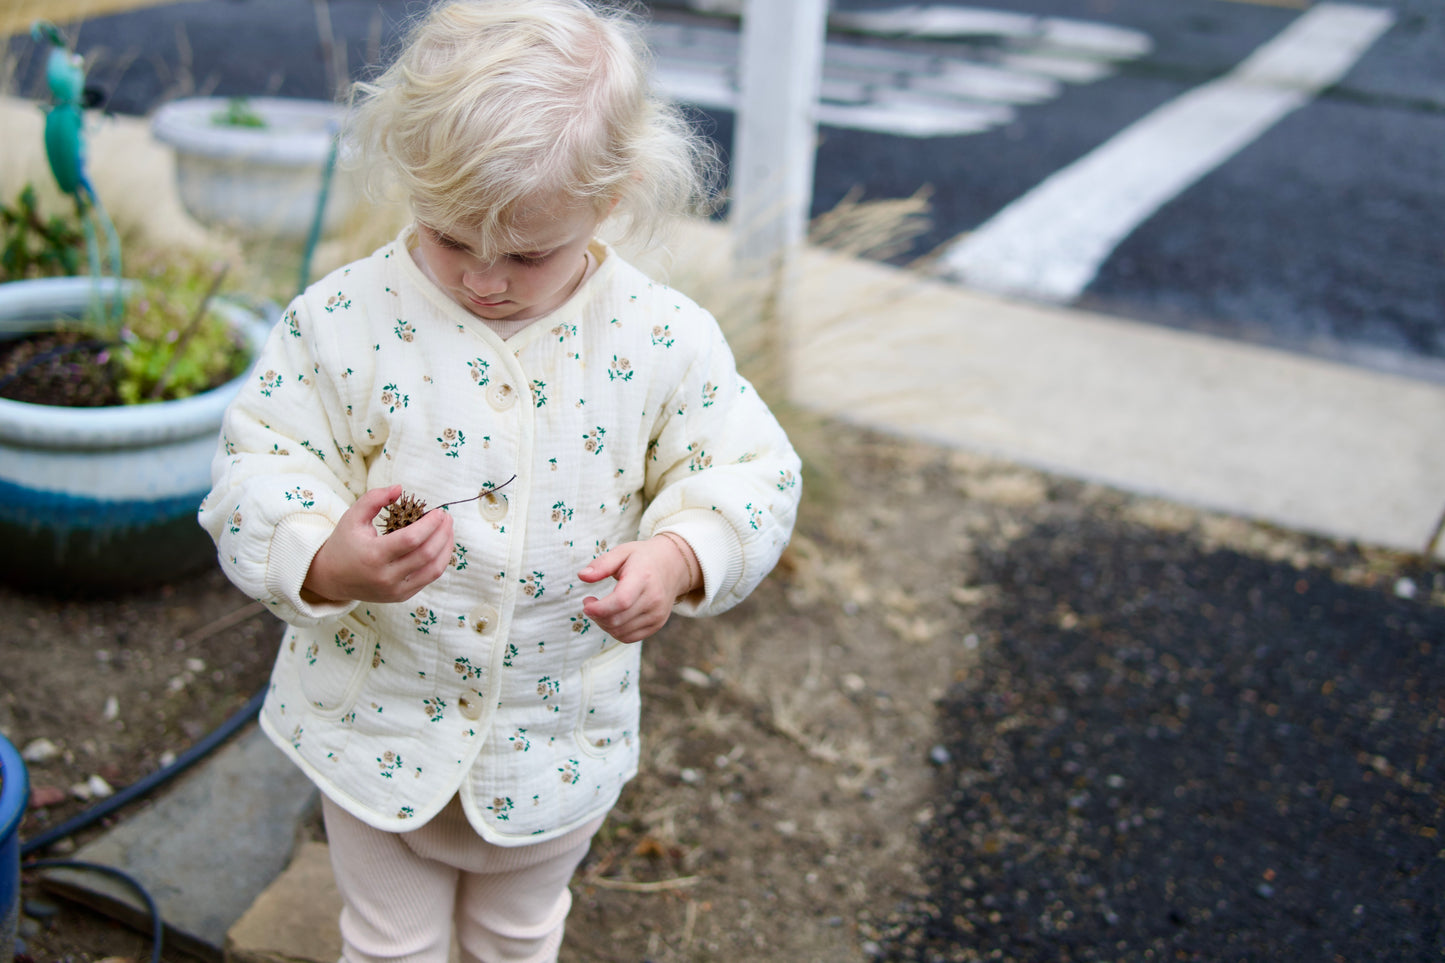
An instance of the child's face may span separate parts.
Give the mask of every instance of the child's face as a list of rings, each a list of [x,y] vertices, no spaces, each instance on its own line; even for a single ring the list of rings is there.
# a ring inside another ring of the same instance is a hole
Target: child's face
[[[517,249],[487,260],[474,254],[480,247],[477,237],[457,228],[444,233],[419,222],[413,256],[425,274],[461,306],[480,318],[496,321],[532,319],[546,314],[567,301],[582,279],[587,265],[585,252],[601,219],[591,206],[541,206],[518,218],[516,234],[523,242]]]

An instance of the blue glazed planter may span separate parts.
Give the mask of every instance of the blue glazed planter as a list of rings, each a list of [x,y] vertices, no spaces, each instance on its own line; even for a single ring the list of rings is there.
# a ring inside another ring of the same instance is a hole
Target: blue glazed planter
[[[55,590],[114,591],[160,584],[190,574],[214,562],[214,547],[194,519],[199,503],[210,488],[210,465],[225,408],[250,372],[219,388],[190,398],[152,404],[95,408],[45,406],[0,399],[0,545],[0,578],[11,584]],[[0,284],[0,338],[34,330],[58,316],[73,316],[84,309],[93,294],[88,278],[60,278]],[[231,305],[221,305],[258,351],[269,329],[256,314]]]
[[[21,756],[9,741],[0,735],[0,957],[12,953],[16,938],[20,901],[20,849],[19,828],[25,812],[29,794],[28,774]]]

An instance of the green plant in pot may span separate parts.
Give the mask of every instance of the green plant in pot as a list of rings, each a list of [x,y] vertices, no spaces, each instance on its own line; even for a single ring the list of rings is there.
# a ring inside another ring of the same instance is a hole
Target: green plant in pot
[[[0,398],[36,404],[82,407],[139,404],[185,398],[218,387],[244,371],[252,352],[226,312],[217,309],[214,300],[227,269],[181,254],[135,256],[132,277],[117,310],[96,298],[80,316],[17,318],[5,324],[11,337],[0,344]],[[27,185],[11,205],[0,202],[0,283],[77,275],[74,268],[84,261],[83,236],[76,219],[38,213],[33,187]]]
[[[119,269],[121,242],[88,180],[76,92],[83,78],[78,61],[58,41],[58,32],[36,30],[52,43],[50,85],[55,101],[46,122],[46,153],[57,184],[73,201],[74,211],[42,213],[28,186],[0,215],[0,517],[0,580],[54,590],[118,590],[165,582],[214,563],[213,549],[195,522],[195,509],[209,487],[209,467],[224,410],[269,329],[259,316],[216,296],[226,271],[182,252],[129,252],[131,267],[123,281]],[[103,265],[101,237],[108,242],[110,270]]]
[[[252,105],[250,98],[244,97],[228,98],[224,109],[213,112],[211,119],[214,124],[221,126],[247,128],[264,128],[268,126],[267,121]]]
[[[209,263],[179,256],[133,256],[129,280],[97,283],[89,276],[60,273],[74,252],[74,228],[37,233],[32,218],[6,218],[0,251],[28,249],[32,256],[23,270],[0,276],[0,544],[0,580],[50,589],[113,590],[166,582],[213,564],[214,549],[195,522],[195,509],[209,487],[209,466],[223,413],[270,327],[259,316],[215,294],[226,272]]]

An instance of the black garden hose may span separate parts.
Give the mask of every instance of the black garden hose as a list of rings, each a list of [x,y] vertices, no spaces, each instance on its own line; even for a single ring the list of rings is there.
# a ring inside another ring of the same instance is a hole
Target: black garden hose
[[[133,801],[146,795],[204,758],[257,716],[267,691],[263,688],[240,709],[219,726],[185,751],[173,762],[140,779],[98,804],[33,838],[22,842],[20,850],[22,857],[55,844],[107,816]],[[121,870],[101,864],[65,859],[38,859],[22,862],[22,870],[61,868],[98,872],[119,879],[139,894],[150,916],[153,945],[151,963],[161,963],[164,923],[155,900],[139,881]]]

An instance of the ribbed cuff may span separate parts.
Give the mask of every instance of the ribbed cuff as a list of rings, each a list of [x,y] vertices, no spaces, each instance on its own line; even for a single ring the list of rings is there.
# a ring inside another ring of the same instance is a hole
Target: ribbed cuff
[[[334,525],[322,515],[299,513],[281,520],[275,528],[266,567],[266,588],[270,596],[290,607],[298,617],[284,619],[289,623],[301,625],[312,624],[344,614],[356,606],[356,601],[321,603],[309,602],[302,598],[301,590],[313,559],[334,529]]]
[[[694,593],[677,604],[676,610],[679,614],[694,615],[706,610],[720,597],[725,596],[741,579],[743,571],[743,555],[741,542],[723,518],[716,513],[701,509],[693,509],[670,516],[653,534],[671,533],[685,540],[692,549],[702,570],[704,586],[701,594]]]

